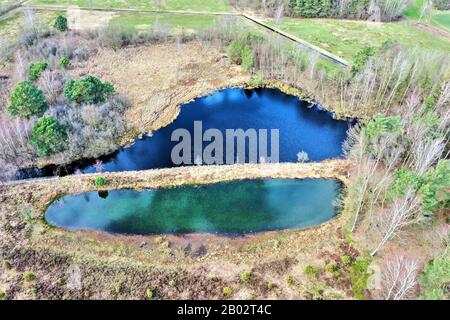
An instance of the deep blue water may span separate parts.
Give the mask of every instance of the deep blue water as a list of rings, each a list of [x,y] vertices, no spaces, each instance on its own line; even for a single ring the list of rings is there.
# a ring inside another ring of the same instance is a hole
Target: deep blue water
[[[297,153],[303,151],[307,152],[310,161],[320,161],[325,159],[341,157],[342,153],[342,145],[351,122],[343,120],[334,120],[329,112],[320,110],[293,96],[288,95],[274,89],[245,90],[236,88],[216,92],[211,95],[199,98],[181,107],[181,112],[175,121],[166,127],[154,132],[152,137],[147,136],[137,140],[131,147],[123,148],[112,154],[101,158],[103,162],[103,170],[108,172],[151,169],[156,168],[167,168],[176,166],[171,160],[171,150],[178,142],[171,142],[171,135],[174,130],[180,128],[188,129],[192,134],[194,121],[202,121],[204,131],[210,128],[217,128],[225,135],[225,129],[268,129],[270,138],[270,129],[279,129],[279,162],[297,162]],[[71,174],[77,169],[83,172],[95,172],[94,161],[83,160],[59,169],[59,174]],[[25,176],[46,176],[55,174],[55,167],[48,167],[32,173],[28,172]]]
[[[53,203],[46,211],[45,218],[50,225],[72,229],[91,229],[124,234],[149,234],[206,232],[222,234],[239,234],[293,228],[302,228],[320,224],[334,217],[336,213],[334,202],[340,191],[341,183],[335,180],[317,179],[265,179],[227,182],[203,185],[187,185],[174,188],[137,191],[133,190],[117,190],[106,192],[92,192],[65,196]]]

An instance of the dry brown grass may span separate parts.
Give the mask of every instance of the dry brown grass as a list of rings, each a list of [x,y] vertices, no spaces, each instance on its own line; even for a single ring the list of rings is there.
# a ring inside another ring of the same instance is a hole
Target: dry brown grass
[[[190,42],[183,44],[170,43],[158,45],[130,47],[115,51],[111,49],[100,49],[96,55],[89,59],[89,63],[77,67],[73,72],[73,76],[79,76],[90,74],[113,83],[118,93],[124,95],[131,103],[131,107],[126,114],[127,122],[133,127],[128,138],[133,138],[138,134],[145,131],[156,130],[172,122],[178,113],[178,105],[188,102],[195,98],[212,92],[221,88],[239,86],[249,80],[249,76],[241,72],[240,67],[228,65],[224,55],[216,49],[207,47],[199,42]]]

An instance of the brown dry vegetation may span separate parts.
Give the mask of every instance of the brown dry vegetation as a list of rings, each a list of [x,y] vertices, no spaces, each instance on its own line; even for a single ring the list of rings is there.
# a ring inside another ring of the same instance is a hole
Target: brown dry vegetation
[[[158,129],[170,123],[178,114],[178,106],[195,98],[225,87],[240,86],[249,80],[249,76],[241,72],[240,66],[230,66],[224,54],[213,48],[209,48],[199,42],[190,42],[182,44],[170,43],[165,44],[134,47],[129,47],[116,51],[112,49],[100,49],[85,65],[81,65],[72,72],[75,77],[90,74],[113,83],[118,93],[125,95],[132,105],[125,115],[127,122],[133,127],[128,138],[133,138],[139,133]]]

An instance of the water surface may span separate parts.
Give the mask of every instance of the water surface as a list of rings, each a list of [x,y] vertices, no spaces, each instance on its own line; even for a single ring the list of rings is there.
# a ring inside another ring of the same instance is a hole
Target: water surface
[[[190,185],[173,188],[138,191],[134,190],[117,190],[106,192],[90,192],[77,195],[67,195],[52,204],[46,212],[45,219],[51,225],[73,229],[90,229],[125,234],[149,234],[205,232],[223,234],[239,234],[291,228],[302,228],[320,224],[332,218],[336,211],[333,204],[340,191],[341,184],[338,180],[315,179],[263,179],[226,182],[203,185]]]

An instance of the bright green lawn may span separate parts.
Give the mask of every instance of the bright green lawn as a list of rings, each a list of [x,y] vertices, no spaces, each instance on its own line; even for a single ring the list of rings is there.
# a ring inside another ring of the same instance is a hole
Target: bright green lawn
[[[182,14],[162,14],[140,13],[121,13],[113,16],[110,22],[110,25],[119,25],[126,30],[141,31],[150,29],[156,22],[163,24],[167,23],[172,27],[178,30],[194,31],[198,30],[202,30],[209,26],[213,25],[215,21],[219,17],[208,15]]]
[[[280,24],[276,25],[279,29],[292,34],[347,60],[352,61],[355,54],[366,46],[379,47],[386,41],[394,41],[409,46],[417,46],[450,52],[450,41],[444,38],[436,36],[432,34],[411,26],[406,22],[375,24],[344,20],[318,19],[301,19],[285,18]]]
[[[190,11],[213,12],[228,12],[232,11],[232,7],[229,5],[227,0],[155,0],[151,1],[135,0],[129,0],[125,1],[121,0],[31,0],[29,4],[36,5],[76,5],[82,7],[109,8],[127,8],[153,10],[177,10]],[[160,5],[156,5],[159,1]]]
[[[425,0],[412,0],[411,5],[407,8],[405,12],[405,16],[410,19],[416,20],[420,20],[420,22],[424,23],[428,23],[434,26],[450,32],[450,11],[441,11],[432,9],[431,16],[427,17],[426,14],[421,17],[421,11],[424,4]]]
[[[448,12],[438,13],[434,14],[432,18],[432,21],[434,25],[443,29],[449,32],[450,32],[450,12],[446,11]]]

